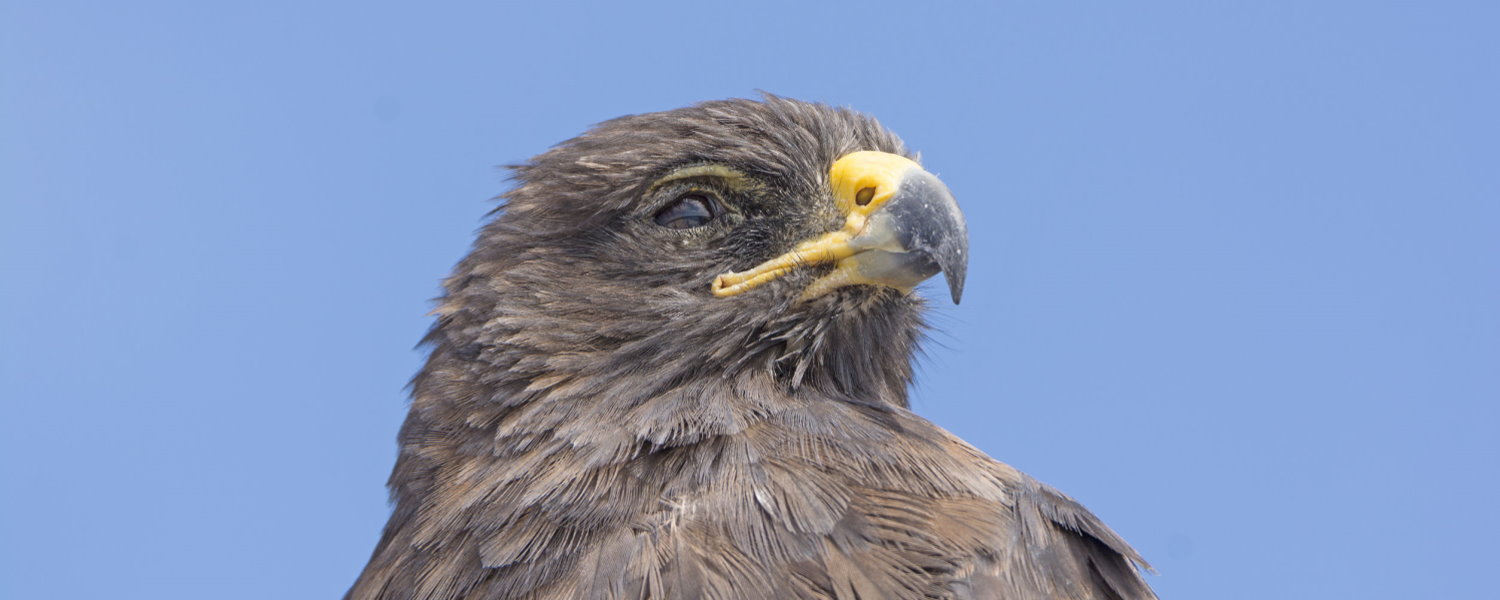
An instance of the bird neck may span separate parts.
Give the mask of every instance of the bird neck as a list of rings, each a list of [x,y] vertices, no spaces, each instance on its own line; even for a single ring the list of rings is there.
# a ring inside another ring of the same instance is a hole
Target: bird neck
[[[414,409],[450,421],[445,426],[493,439],[511,435],[555,435],[576,430],[609,439],[572,441],[623,447],[635,444],[674,446],[741,430],[784,399],[906,407],[911,359],[922,331],[917,300],[893,292],[845,294],[784,308],[779,315],[749,325],[736,311],[696,311],[691,319],[662,319],[663,308],[682,301],[679,294],[666,293],[622,305],[538,296],[494,297],[460,291],[446,298],[429,341],[435,346],[427,366],[414,382]],[[629,307],[651,306],[634,313]]]

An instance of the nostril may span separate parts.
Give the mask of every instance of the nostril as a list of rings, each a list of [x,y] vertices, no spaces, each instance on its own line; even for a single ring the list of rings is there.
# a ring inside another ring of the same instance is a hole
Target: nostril
[[[865,187],[858,191],[855,198],[856,203],[861,206],[866,206],[871,202],[876,191],[876,187]]]

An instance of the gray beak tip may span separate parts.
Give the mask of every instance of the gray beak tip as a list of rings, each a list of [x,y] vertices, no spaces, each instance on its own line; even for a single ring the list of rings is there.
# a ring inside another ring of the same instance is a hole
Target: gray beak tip
[[[904,226],[900,236],[905,248],[925,255],[937,265],[946,279],[954,304],[959,304],[964,288],[968,256],[967,228],[965,219],[950,191],[933,175],[924,171],[916,171],[903,182],[901,193],[890,210],[897,215]]]
[[[948,284],[952,300],[955,305],[961,304],[960,303],[964,287],[964,275],[963,270],[961,267],[957,273],[950,273],[945,271],[945,278]]]

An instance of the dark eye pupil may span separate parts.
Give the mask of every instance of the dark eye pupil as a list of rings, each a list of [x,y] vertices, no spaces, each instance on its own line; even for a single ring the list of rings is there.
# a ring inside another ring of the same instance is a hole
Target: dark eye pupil
[[[685,229],[699,227],[706,225],[716,217],[715,208],[709,199],[701,195],[694,194],[681,197],[655,215],[655,222],[659,225],[675,229]]]

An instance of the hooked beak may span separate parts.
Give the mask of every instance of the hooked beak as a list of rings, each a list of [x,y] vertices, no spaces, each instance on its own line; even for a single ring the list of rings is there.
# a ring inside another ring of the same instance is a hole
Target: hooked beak
[[[843,228],[804,242],[789,252],[746,271],[725,273],[716,277],[710,290],[719,298],[740,294],[788,273],[797,266],[833,263],[834,270],[810,284],[801,296],[805,299],[820,296],[840,287],[852,285],[879,285],[910,292],[916,285],[940,272],[944,273],[955,305],[962,296],[968,253],[965,220],[948,188],[937,178],[906,157],[881,152],[861,151],[841,157],[829,170],[836,204],[846,218]]]

